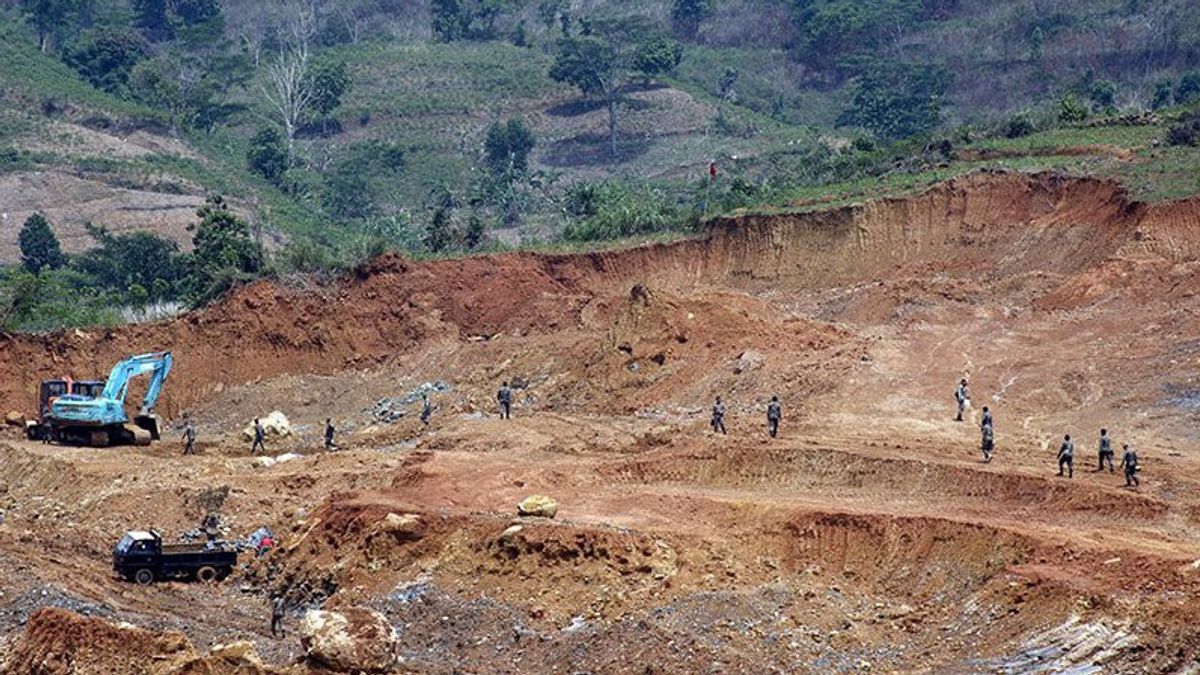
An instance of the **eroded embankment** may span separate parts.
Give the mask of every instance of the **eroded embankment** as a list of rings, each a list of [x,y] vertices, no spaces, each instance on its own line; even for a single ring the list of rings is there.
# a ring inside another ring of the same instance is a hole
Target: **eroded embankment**
[[[799,215],[742,217],[718,220],[704,238],[623,250],[574,255],[518,253],[419,263],[388,254],[364,266],[352,277],[329,285],[297,289],[266,281],[240,289],[216,305],[164,323],[33,336],[8,336],[0,347],[0,397],[10,409],[31,409],[38,379],[66,374],[101,376],[118,358],[158,348],[176,351],[177,364],[160,409],[169,416],[206,399],[225,386],[288,373],[326,373],[388,361],[432,340],[456,340],[473,335],[546,333],[576,328],[584,324],[584,309],[595,297],[625,292],[637,281],[676,291],[717,287],[798,292],[879,278],[944,275],[989,279],[1032,271],[1077,272],[1133,247],[1145,254],[1185,257],[1196,254],[1187,233],[1196,229],[1200,206],[1193,202],[1150,208],[1132,202],[1116,183],[1047,174],[981,173],[938,185],[918,195]]]

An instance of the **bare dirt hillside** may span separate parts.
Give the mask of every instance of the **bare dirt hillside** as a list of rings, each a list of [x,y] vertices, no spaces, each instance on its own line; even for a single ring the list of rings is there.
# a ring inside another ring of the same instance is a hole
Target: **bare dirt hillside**
[[[80,449],[28,443],[11,431],[0,450],[0,661],[9,672],[66,672],[48,655],[79,635],[110,636],[121,621],[138,627],[136,641],[96,638],[102,672],[216,672],[237,655],[250,668],[320,672],[329,667],[294,637],[270,638],[267,595],[283,593],[293,627],[308,609],[370,608],[397,632],[395,672],[1195,672],[1200,642],[1200,457],[1194,450],[1200,367],[1197,283],[1200,202],[1139,205],[1114,183],[1046,174],[986,173],[941,184],[913,197],[803,214],[730,218],[696,240],[581,255],[513,254],[419,263],[388,255],[330,286],[255,284],[204,310],[164,324],[8,338],[0,347],[0,401],[26,412],[42,377],[97,374],[125,354],[169,347],[178,358],[160,412],[175,421],[187,409],[199,428],[201,454],[183,458],[174,439],[146,449]],[[168,582],[143,587],[111,578],[109,550],[124,530],[152,527],[176,537],[216,508],[239,538],[266,524],[282,535],[283,546],[219,584]],[[250,418],[284,410],[297,434],[268,442],[269,455],[302,455],[264,467],[238,433]],[[1127,490],[1120,472],[1094,471],[1101,425],[1142,457],[1141,487]],[[986,465],[979,455],[978,407],[995,412],[998,454]],[[556,518],[516,518],[516,503],[534,493],[558,500]],[[1068,432],[1078,439],[1074,478],[1056,476],[1057,443]],[[953,422],[953,387],[970,377],[974,406],[964,423]],[[515,419],[498,420],[493,401],[501,379],[515,384]],[[708,407],[718,394],[728,403],[727,436],[707,430]],[[765,404],[772,394],[784,401],[781,437],[765,434]],[[319,435],[327,416],[339,428],[339,452],[323,453]],[[429,425],[417,419],[420,391],[434,391]]]

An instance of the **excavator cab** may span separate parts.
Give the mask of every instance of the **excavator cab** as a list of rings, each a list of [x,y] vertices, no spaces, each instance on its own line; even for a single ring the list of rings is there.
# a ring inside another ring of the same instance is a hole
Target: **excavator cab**
[[[104,389],[105,385],[105,381],[98,381],[93,380],[89,381],[76,381],[71,384],[71,393],[75,395],[93,399],[100,397]]]
[[[61,396],[71,393],[71,381],[64,379],[54,379],[52,380],[46,380],[42,382],[39,389],[38,406],[39,419],[44,420],[48,417],[53,400]]]

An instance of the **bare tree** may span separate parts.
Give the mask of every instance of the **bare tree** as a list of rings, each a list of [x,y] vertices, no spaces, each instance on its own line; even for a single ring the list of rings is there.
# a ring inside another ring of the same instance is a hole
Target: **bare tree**
[[[283,128],[286,137],[289,162],[293,156],[295,135],[301,120],[313,101],[315,94],[308,77],[310,65],[310,42],[315,30],[315,13],[312,6],[306,3],[299,3],[293,6],[287,30],[282,33],[278,55],[267,67],[268,80],[262,86],[262,93],[271,106]]]

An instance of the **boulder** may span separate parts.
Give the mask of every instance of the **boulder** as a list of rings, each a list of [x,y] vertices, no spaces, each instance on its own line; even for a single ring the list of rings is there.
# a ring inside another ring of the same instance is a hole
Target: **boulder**
[[[404,514],[388,513],[382,521],[377,526],[379,532],[393,535],[400,539],[417,539],[421,537],[423,524],[420,517],[415,514]]]
[[[734,365],[733,372],[738,374],[759,368],[763,365],[765,358],[759,351],[748,350],[739,355]]]
[[[5,423],[10,426],[23,427],[26,425],[26,419],[22,412],[12,411],[5,416]]]
[[[502,532],[499,538],[500,542],[507,545],[512,543],[517,535],[523,531],[523,526],[519,525],[512,525]]]
[[[287,417],[281,411],[273,411],[268,415],[259,419],[264,428],[265,435],[269,438],[272,437],[284,437],[292,435],[293,430]],[[246,441],[253,441],[255,429],[253,418],[241,432],[241,437]]]
[[[525,499],[518,504],[518,514],[521,516],[536,516],[550,518],[554,518],[557,512],[557,503],[549,497],[541,495],[533,495]]]
[[[256,468],[268,468],[274,465],[276,462],[275,458],[267,456],[261,456],[253,459],[252,466]]]
[[[366,672],[370,673],[385,672],[393,668],[397,663],[398,636],[386,617],[374,610],[358,607],[351,607],[335,611],[311,610],[306,613],[299,625],[300,641],[306,657],[311,663],[339,672],[353,673]]]
[[[237,641],[232,643],[214,646],[210,651],[209,655],[212,659],[221,661],[229,665],[243,667],[258,670],[262,670],[264,664],[259,656],[253,643],[248,641]]]

